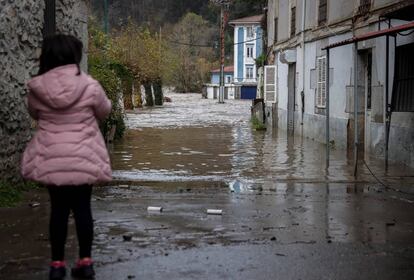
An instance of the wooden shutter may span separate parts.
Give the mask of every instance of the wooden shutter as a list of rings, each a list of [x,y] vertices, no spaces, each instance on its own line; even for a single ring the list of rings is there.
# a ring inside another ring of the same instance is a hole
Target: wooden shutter
[[[321,108],[325,108],[326,106],[326,56],[322,56],[324,57],[318,57],[317,60],[317,73],[318,75],[317,86],[316,103],[317,107]]]
[[[276,93],[277,85],[276,80],[277,82],[276,75],[276,66],[268,66],[270,65],[264,67],[264,75],[265,95],[265,101],[274,102],[276,101]]]

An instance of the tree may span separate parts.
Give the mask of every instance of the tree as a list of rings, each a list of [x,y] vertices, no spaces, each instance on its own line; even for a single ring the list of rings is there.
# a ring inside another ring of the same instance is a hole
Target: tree
[[[208,78],[209,70],[205,65],[214,60],[213,44],[211,44],[216,33],[216,29],[200,16],[193,13],[188,13],[175,25],[172,34],[169,39],[171,48],[174,49],[177,56],[178,61],[176,70],[172,78],[177,91],[184,92],[199,92],[203,84]]]
[[[157,34],[152,34],[146,27],[140,27],[131,21],[129,21],[128,24],[119,31],[114,39],[115,49],[114,55],[131,70],[134,76],[134,79],[144,86],[146,95],[146,106],[153,106],[154,102],[152,88],[155,82],[162,85],[162,73],[164,68],[162,64],[162,53],[166,51],[159,35]],[[157,97],[155,104],[158,105],[162,105],[162,99],[161,103]],[[158,87],[156,93],[162,95],[162,86],[161,88],[161,94]]]
[[[103,134],[107,140],[112,140],[112,135],[115,139],[122,138],[125,129],[125,125],[123,117],[123,111],[120,103],[122,91],[122,75],[120,75],[120,68],[115,67],[115,65],[123,67],[121,63],[110,55],[113,51],[113,45],[109,37],[104,34],[94,23],[93,19],[90,20],[89,29],[88,70],[90,75],[100,82],[108,97],[112,102],[112,110],[109,116],[100,126]],[[122,69],[128,71],[125,67]],[[113,131],[115,133],[111,135]]]

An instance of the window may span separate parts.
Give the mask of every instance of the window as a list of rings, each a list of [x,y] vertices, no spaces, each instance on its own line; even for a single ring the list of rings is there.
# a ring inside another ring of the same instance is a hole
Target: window
[[[371,7],[371,0],[360,0],[359,2],[360,4],[358,8],[358,14],[360,15],[364,15],[368,13]]]
[[[252,39],[254,36],[253,27],[247,27],[246,30],[247,36],[246,34],[247,38],[248,39]]]
[[[55,0],[45,0],[44,20],[43,35],[45,37],[54,34],[56,29],[56,9]]]
[[[392,95],[392,106],[393,111],[398,112],[414,112],[414,96],[413,92],[414,86],[414,69],[412,66],[414,63],[414,43],[400,46],[396,47],[395,60],[395,64],[394,79]]]
[[[322,56],[317,58],[317,85],[316,102],[316,106],[319,108],[325,108],[326,106],[326,56]]]
[[[327,20],[327,0],[319,0],[319,9],[318,20],[318,24],[321,25],[325,24]]]
[[[278,38],[278,20],[277,16],[274,20],[274,42],[277,42]]]
[[[290,33],[291,37],[295,36],[296,32],[296,7],[292,7],[291,10],[291,26]]]
[[[254,73],[254,69],[252,65],[248,65],[247,67],[246,65],[246,79],[252,79],[254,78],[253,71]]]
[[[247,44],[246,46],[246,50],[247,56],[248,58],[252,58],[254,57],[253,55],[254,45],[252,44]]]

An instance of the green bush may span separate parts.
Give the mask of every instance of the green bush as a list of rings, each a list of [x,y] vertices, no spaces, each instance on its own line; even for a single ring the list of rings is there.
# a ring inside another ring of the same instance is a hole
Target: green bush
[[[123,136],[125,129],[124,114],[121,106],[121,102],[122,87],[121,80],[118,76],[115,70],[113,70],[110,63],[97,56],[91,55],[88,60],[89,66],[89,74],[101,84],[106,93],[108,97],[112,102],[112,111],[109,116],[101,125],[102,134],[107,137],[112,127],[116,125],[115,139],[119,139]]]
[[[266,130],[266,125],[264,124],[260,121],[259,120],[256,116],[252,116],[251,121],[252,124],[254,129],[257,130]]]
[[[22,193],[31,189],[37,188],[39,186],[35,183],[31,182],[21,182],[17,183],[2,181],[0,181],[0,207],[10,207],[14,206],[20,201],[22,197]]]

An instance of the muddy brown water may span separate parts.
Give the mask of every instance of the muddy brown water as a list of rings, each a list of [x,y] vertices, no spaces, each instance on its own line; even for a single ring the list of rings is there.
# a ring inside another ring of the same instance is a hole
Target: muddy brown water
[[[199,95],[168,94],[174,101],[163,108],[147,109],[127,114],[128,130],[123,140],[109,146],[116,182],[108,186],[95,189],[93,199],[95,226],[94,256],[96,260],[97,279],[240,279],[414,279],[414,196],[409,194],[413,187],[413,171],[407,167],[394,165],[386,172],[380,159],[369,159],[368,163],[378,178],[390,185],[394,190],[387,189],[375,180],[366,167],[361,166],[358,178],[354,178],[352,162],[342,150],[333,150],[331,168],[325,169],[325,146],[306,138],[288,136],[280,131],[254,131],[249,122],[250,102],[237,100],[219,104],[213,100],[201,100]],[[18,207],[0,210],[0,279],[46,279],[49,250],[47,238],[48,200],[46,193],[39,191],[27,194],[25,202]],[[68,241],[67,258],[72,263],[76,258],[76,241],[72,222]],[[206,209],[222,209],[224,215],[212,216],[206,214]],[[147,206],[164,207],[162,212],[147,212]],[[28,207],[29,201],[39,201],[41,205],[35,208]]]

